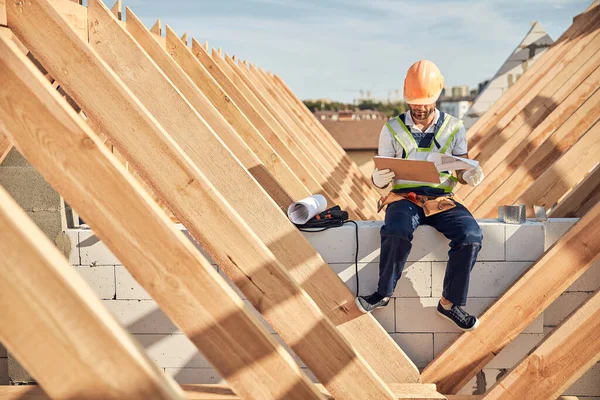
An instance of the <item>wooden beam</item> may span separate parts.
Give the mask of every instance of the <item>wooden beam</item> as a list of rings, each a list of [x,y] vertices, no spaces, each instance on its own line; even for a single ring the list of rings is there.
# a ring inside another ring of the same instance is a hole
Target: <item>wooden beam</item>
[[[332,177],[326,175],[324,169],[317,165],[305,150],[296,143],[296,141],[291,139],[289,134],[286,130],[291,128],[282,119],[278,118],[272,111],[272,105],[262,97],[261,93],[257,91],[253,83],[250,81],[248,76],[237,71],[241,79],[262,105],[263,117],[268,119],[274,129],[274,133],[283,147],[283,151],[291,152],[296,157],[321,184],[326,191],[334,196],[334,200],[343,208],[351,208],[347,211],[357,212],[361,220],[367,217],[349,196],[349,190],[342,190]],[[195,47],[198,57],[205,57],[210,58],[207,52],[202,52]],[[256,104],[257,108],[260,105]]]
[[[189,126],[197,117],[184,118],[180,117],[162,125],[170,127],[169,134],[216,187],[274,254],[292,276],[307,292],[343,334],[359,355],[365,358],[368,363],[384,381],[404,383],[419,381],[418,370],[400,348],[371,315],[362,315],[355,306],[354,296],[345,285],[269,197],[214,136],[211,132],[199,126],[192,130],[196,133],[191,141],[189,134]],[[165,121],[185,110],[179,96],[167,97],[163,91],[158,94],[137,96],[145,101],[148,108],[156,109],[153,115]],[[117,107],[108,111],[104,110],[107,104],[114,108],[114,102],[108,94],[105,100],[99,99],[92,90],[86,100],[95,102],[89,108],[95,112],[106,111],[105,120],[119,111]],[[130,87],[136,90],[153,90],[165,77],[152,78],[153,85],[139,84]],[[111,126],[115,136],[124,130],[122,121]],[[64,53],[64,59],[55,61],[59,70],[70,58]],[[87,75],[95,75],[100,73],[94,70],[77,78],[87,83]],[[60,82],[74,80],[73,73],[62,78]],[[89,88],[102,87],[106,84],[98,82]],[[132,142],[131,149],[139,148],[138,142]],[[83,83],[73,91],[89,87]],[[55,57],[57,53],[49,53],[46,57]],[[147,56],[136,60],[143,63]],[[149,68],[147,72],[152,73],[153,69]]]
[[[547,170],[515,200],[515,204],[537,205],[542,207],[549,208],[558,202],[559,199],[584,178],[587,173],[597,166],[600,161],[600,123],[597,122],[590,130]],[[531,216],[532,210],[528,210],[528,215]]]
[[[192,54],[190,49],[182,43],[167,24],[166,30],[167,38],[167,51],[188,75],[195,84],[201,90],[266,167],[280,183],[289,182],[286,189],[295,200],[303,199],[307,193],[322,193],[331,201],[329,195],[315,186],[307,185],[309,177],[308,175],[299,175],[298,170],[281,158],[279,153],[271,146],[270,140],[266,140],[252,123],[248,117],[239,106],[239,98],[230,96],[214,79]],[[316,187],[317,191],[313,191]]]
[[[1,86],[3,103],[2,122],[12,141],[26,158],[84,219],[98,236],[156,301],[161,308],[190,339],[239,395],[254,399],[303,398],[321,398],[291,357],[262,327],[235,293],[185,236],[177,229],[77,114],[52,91],[30,64],[21,61],[0,69],[4,77]],[[38,56],[40,60],[78,101],[91,119],[96,119],[107,135],[117,129],[129,141],[119,148],[129,155],[130,162],[140,165],[137,158],[144,158],[157,169],[139,168],[140,173],[161,177],[171,185],[154,186],[175,197],[187,197],[186,193],[196,193],[196,209],[208,210],[204,216],[215,220],[206,226],[217,235],[221,224],[240,231],[227,239],[225,244],[215,235],[214,241],[231,259],[232,264],[244,265],[248,262],[227,250],[248,235],[248,230],[205,177],[191,168],[185,169],[185,156],[114,74],[74,33],[47,1],[25,3],[26,13],[13,2],[7,9],[12,28]],[[5,49],[1,54],[0,60],[11,60],[15,55]],[[258,291],[255,282],[246,286]],[[26,123],[22,121],[22,114],[27,116]],[[147,138],[149,130],[154,140]]]
[[[503,143],[499,143],[494,153],[484,162],[480,163],[487,175],[483,182],[475,188],[464,185],[456,192],[465,202],[468,207],[474,210],[491,193],[546,140],[554,133],[565,125],[569,125],[573,123],[569,118],[582,118],[589,119],[590,116],[579,114],[572,116],[580,107],[585,107],[585,103],[596,90],[600,84],[600,68],[596,64],[593,71],[576,89],[572,90],[562,103],[539,124],[535,128],[528,123],[524,124]],[[543,105],[536,113],[546,115],[548,109]],[[587,61],[600,62],[600,58],[593,58]],[[486,146],[485,151],[492,150]]]
[[[339,162],[340,167],[348,169],[355,179],[362,182],[364,188],[371,191],[370,198],[376,203],[380,196],[374,188],[371,182],[365,178],[356,165],[338,143],[302,102],[289,88],[281,78],[277,76],[273,76],[273,80],[287,95],[289,100],[295,105],[295,109],[300,120],[309,126],[314,130],[321,133],[321,137],[325,140],[330,151],[337,153],[340,158]]]
[[[120,22],[122,19],[122,0],[116,0],[116,2],[115,3],[111,9],[111,11]]]
[[[219,82],[212,76],[210,71],[192,53],[187,47],[183,46],[173,31],[167,25],[167,44],[169,53],[187,73],[197,86],[201,88],[217,108],[255,152],[269,170],[273,170],[268,159],[270,154],[278,163],[288,167],[294,176],[290,178],[290,184],[295,185],[299,183],[312,194],[320,193],[324,195],[330,204],[337,200],[336,194],[326,191],[289,149],[281,142],[273,131],[248,103],[231,82],[223,80]],[[291,187],[290,193],[296,200],[301,198],[295,194],[296,190]],[[251,143],[261,144],[265,149],[258,148]],[[193,41],[193,46],[197,46],[197,42]]]
[[[175,188],[169,193],[160,190],[171,178],[175,166],[156,165],[152,174],[149,166],[145,165],[149,180],[191,234],[246,295],[251,302],[321,381],[325,382],[332,392],[346,398],[391,398],[391,393],[383,383],[355,353],[351,347],[287,273],[266,246],[243,222],[233,210],[228,215],[211,216],[208,222],[206,213],[198,209],[197,203],[208,209],[212,209],[202,197],[186,196]],[[194,148],[188,142],[182,150],[193,149],[195,162],[210,153],[221,170],[225,169],[231,176],[215,178],[232,180],[230,191],[238,192],[244,183],[258,190],[256,183],[220,142],[191,106],[129,34],[122,28],[99,0],[89,0],[88,12],[91,25],[90,36],[92,46],[104,60],[142,102],[162,126],[168,126],[173,139],[179,142],[183,138],[189,142],[189,131],[211,138],[198,140]],[[199,174],[190,178],[191,193],[202,188],[203,175]],[[124,148],[134,161],[136,142]],[[208,169],[207,162],[196,165],[203,171]],[[108,136],[123,134],[122,126],[119,133],[106,131]],[[223,199],[224,207],[231,210],[232,206]],[[154,181],[160,175],[164,176],[161,183]],[[158,163],[149,157],[145,163]],[[240,173],[237,177],[232,175],[237,169]],[[194,189],[191,181],[198,182]]]
[[[599,8],[587,14],[574,24],[539,58],[515,84],[480,118],[476,122],[467,133],[467,138],[471,146],[475,146],[484,138],[489,137],[494,130],[504,128],[504,124],[512,119],[508,114],[513,113],[514,116],[523,109],[517,106],[518,101],[525,100],[530,101],[538,92],[569,60],[564,58],[566,53],[578,44],[583,37],[589,39],[590,33],[600,16]],[[554,68],[560,65],[560,69]],[[503,117],[505,122],[501,123]]]
[[[504,177],[496,189],[492,187],[489,192],[483,192],[487,195],[477,208],[478,200],[471,197],[470,202],[474,215],[480,218],[494,218],[498,205],[506,205],[514,203],[529,187],[535,183],[546,170],[551,169],[553,164],[562,156],[567,153],[576,142],[589,133],[591,128],[600,117],[600,92],[596,91],[576,112],[545,141],[538,147],[519,165],[513,166],[514,170],[511,174],[502,174],[502,169],[497,173],[492,173],[495,183]],[[569,168],[560,173],[567,174]],[[593,165],[588,168],[581,172],[589,171]],[[528,202],[528,207],[534,204]]]
[[[372,190],[361,185],[360,181],[355,182],[350,170],[342,167],[342,162],[341,158],[337,158],[335,152],[330,151],[326,143],[307,126],[303,124],[298,115],[294,114],[293,108],[289,105],[280,88],[275,86],[270,83],[264,71],[251,68],[251,73],[253,72],[259,84],[271,99],[271,104],[275,105],[279,118],[287,120],[291,124],[293,135],[289,135],[289,140],[295,141],[309,154],[314,158],[317,163],[333,180],[340,190],[348,193],[350,197],[358,206],[361,211],[369,218],[375,218],[376,212],[376,201],[369,202],[368,199]]]
[[[600,204],[597,204],[547,251],[542,256],[517,282],[480,317],[480,325],[477,330],[463,334],[451,345],[434,359],[421,374],[424,382],[435,383],[441,393],[455,394],[526,327],[536,318],[565,290],[583,274],[600,256],[600,225],[596,222],[600,215]]]
[[[580,182],[566,195],[558,201],[557,205],[550,209],[548,216],[552,218],[580,218],[592,208],[596,204],[600,202],[600,164]]]
[[[181,37],[180,39],[187,47],[188,43],[188,36],[186,31]]]
[[[94,293],[58,250],[2,187],[0,187],[0,253],[0,306],[3,310],[0,314],[0,339],[2,343],[53,398],[106,399],[183,399],[183,393],[149,358],[142,349],[104,307]],[[6,100],[0,100],[6,107]]]
[[[158,19],[157,20],[150,30],[150,32],[156,35],[161,36],[162,34],[161,21],[162,20]],[[126,10],[127,12],[127,7]]]
[[[2,162],[6,157],[12,148],[12,144],[9,138],[0,131],[0,165]]]
[[[223,141],[244,166],[269,194],[283,211],[295,200],[284,188],[286,182],[285,175],[281,177],[282,183],[278,182],[219,112],[175,61],[169,55],[164,48],[156,39],[155,35],[150,34],[141,22],[130,9],[126,7],[127,21],[126,25],[128,31],[162,70],[213,130]],[[275,166],[278,170],[286,166]],[[304,196],[308,196],[310,192],[306,190]]]
[[[490,389],[485,393],[484,400],[506,399],[515,400],[525,399],[532,400],[543,400],[557,398],[583,375],[589,369],[600,360],[600,341],[597,334],[600,329],[600,291],[598,291],[544,340],[537,348]]]

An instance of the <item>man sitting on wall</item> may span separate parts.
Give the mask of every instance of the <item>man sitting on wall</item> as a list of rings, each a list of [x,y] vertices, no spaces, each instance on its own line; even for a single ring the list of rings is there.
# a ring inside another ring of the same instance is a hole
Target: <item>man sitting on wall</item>
[[[438,314],[451,321],[464,331],[475,330],[479,322],[477,318],[468,314],[462,307],[466,305],[471,270],[475,264],[483,239],[482,231],[474,217],[452,194],[457,181],[475,187],[485,178],[480,167],[458,171],[456,177],[448,173],[440,172],[440,185],[395,179],[395,173],[388,169],[382,170],[375,169],[372,175],[373,184],[382,189],[393,183],[392,191],[383,199],[382,205],[387,205],[385,221],[381,231],[381,251],[378,290],[370,295],[357,297],[356,304],[361,311],[368,312],[388,304],[403,270],[412,246],[413,233],[420,224],[430,225],[445,235],[450,241],[449,258],[444,279],[442,297],[437,307]],[[393,157],[414,160],[425,160],[432,152],[467,157],[466,132],[459,119],[439,111],[436,107],[436,102],[441,93],[444,83],[441,73],[432,61],[422,60],[412,65],[407,73],[404,85],[404,96],[410,110],[386,123],[380,133],[378,156]]]

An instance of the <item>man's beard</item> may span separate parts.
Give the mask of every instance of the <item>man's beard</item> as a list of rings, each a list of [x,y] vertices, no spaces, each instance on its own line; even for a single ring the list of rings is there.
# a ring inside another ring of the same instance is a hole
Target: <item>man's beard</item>
[[[434,109],[418,110],[412,110],[411,108],[411,114],[413,118],[413,119],[420,120],[426,120],[434,111]]]

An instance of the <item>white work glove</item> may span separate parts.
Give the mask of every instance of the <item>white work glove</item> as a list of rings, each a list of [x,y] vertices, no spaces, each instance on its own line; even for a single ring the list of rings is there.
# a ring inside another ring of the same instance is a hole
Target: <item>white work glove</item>
[[[482,182],[484,178],[484,174],[483,171],[480,166],[478,166],[468,170],[463,173],[463,180],[469,185],[474,187],[478,185]]]
[[[384,188],[392,181],[396,174],[389,169],[378,170],[377,168],[373,171],[372,177],[373,183],[380,189]]]

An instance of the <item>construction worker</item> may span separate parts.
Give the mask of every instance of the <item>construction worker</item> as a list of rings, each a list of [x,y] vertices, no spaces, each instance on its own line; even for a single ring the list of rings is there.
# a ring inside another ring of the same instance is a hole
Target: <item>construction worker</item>
[[[449,258],[444,279],[442,297],[437,307],[438,314],[451,321],[464,331],[474,330],[479,323],[476,317],[469,315],[462,307],[466,305],[470,274],[482,244],[482,231],[474,217],[453,195],[453,189],[457,182],[474,186],[480,183],[484,176],[480,167],[457,171],[457,176],[440,172],[440,184],[432,184],[403,180],[388,169],[373,171],[372,178],[374,185],[381,189],[388,187],[393,180],[392,191],[382,199],[381,207],[387,206],[384,224],[381,230],[381,249],[378,290],[370,295],[357,297],[356,304],[363,313],[388,304],[403,270],[409,254],[414,231],[421,224],[430,225],[445,235],[450,241]],[[441,153],[467,157],[466,132],[459,119],[439,111],[435,106],[444,85],[442,73],[432,61],[422,60],[412,65],[407,72],[404,84],[404,98],[410,110],[386,123],[380,134],[378,155],[414,160],[426,160],[431,153]]]

